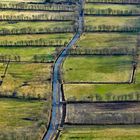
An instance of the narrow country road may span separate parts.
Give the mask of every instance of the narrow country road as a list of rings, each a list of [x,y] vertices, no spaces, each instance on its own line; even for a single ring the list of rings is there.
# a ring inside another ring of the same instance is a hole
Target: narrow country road
[[[60,67],[63,61],[67,56],[67,53],[68,49],[72,47],[76,42],[79,38],[82,33],[83,27],[83,0],[79,0],[78,7],[79,5],[79,15],[78,24],[78,28],[77,32],[73,38],[66,47],[61,53],[57,59],[54,66],[53,75],[53,84],[52,82],[53,90],[53,95],[52,110],[52,114],[48,130],[46,134],[43,139],[44,140],[53,140],[56,135],[58,131],[60,122],[62,121],[63,111],[63,107],[61,103],[62,99],[62,93],[60,89],[59,76]]]

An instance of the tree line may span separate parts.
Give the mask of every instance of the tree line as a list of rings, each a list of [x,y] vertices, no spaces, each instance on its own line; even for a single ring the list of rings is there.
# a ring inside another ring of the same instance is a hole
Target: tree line
[[[4,28],[0,29],[0,35],[8,35],[23,34],[42,34],[57,33],[74,33],[77,29],[77,27],[75,26],[68,26],[66,27],[57,27],[47,28],[49,27],[43,28],[44,27],[40,28],[37,28],[27,27],[19,29],[15,28],[11,29]]]
[[[23,2],[18,2],[20,3],[14,2],[0,2],[0,9],[8,9],[23,10],[33,10],[48,11],[74,11],[76,7],[75,5],[61,4],[49,3],[51,4],[47,3],[49,4],[31,4]]]
[[[29,60],[28,62],[41,63],[53,62],[56,57],[56,54],[54,54],[48,55],[50,56],[43,54],[45,55],[41,54],[41,55],[36,54],[34,55],[33,56],[32,60]],[[5,54],[7,55],[3,54],[3,56],[1,53],[0,58],[0,62],[5,63],[6,62],[10,62],[8,61],[13,62],[23,62],[21,59],[23,58],[19,55],[11,55]]]
[[[19,40],[21,41],[15,40],[16,41],[12,40],[11,41],[7,40],[0,40],[0,46],[6,47],[7,45],[7,47],[10,46],[43,46],[45,47],[50,46],[54,46],[58,47],[61,46],[65,46],[68,42],[67,40],[57,39],[43,40],[45,39],[40,38],[39,39],[29,40]]]
[[[96,49],[84,49],[79,46],[77,47],[80,47],[75,49],[73,48],[69,49],[67,52],[68,55],[135,55],[135,49],[131,49],[126,47],[127,48],[119,48],[119,45],[118,48],[112,48],[114,47],[110,48]]]
[[[104,94],[106,95],[101,95],[97,93],[93,95],[92,94],[88,96],[83,97],[81,100],[84,101],[93,101],[97,102],[108,101],[140,101],[140,93],[138,92],[134,92],[136,93],[131,93],[119,95],[116,94],[116,95],[110,93]],[[67,101],[76,101],[78,100],[74,97],[70,97],[72,98],[68,98]]]
[[[108,25],[101,25],[95,26],[87,25],[89,26],[85,26],[84,29],[85,32],[139,32],[140,31],[140,27],[136,27],[126,26],[121,27],[123,26]]]
[[[36,15],[32,14],[28,15],[21,14],[17,15],[11,14],[7,15],[9,14],[5,15],[6,14],[0,15],[0,20],[3,21],[9,21],[13,20],[20,21],[42,21],[40,20],[45,21],[75,21],[77,19],[77,15],[73,13],[65,15],[62,14],[64,13],[59,13],[55,14],[51,15],[53,14],[49,15],[50,14],[42,14]]]
[[[45,0],[47,4],[48,2],[55,3],[75,3],[80,1],[78,0]]]
[[[20,55],[8,55],[2,54],[4,55],[0,54],[0,62],[4,62],[13,61],[20,62],[21,60],[21,59]]]
[[[98,3],[113,3],[126,4],[136,4],[140,3],[140,0],[86,0],[87,3],[95,3],[93,2]]]
[[[50,56],[44,54],[43,56],[42,54],[40,55],[37,54],[33,56],[33,61],[36,63],[45,63],[50,62],[50,63],[55,61],[53,60],[57,57],[56,56],[55,54],[48,55]]]
[[[86,14],[84,15],[119,15],[117,16],[122,15],[126,16],[133,15],[140,15],[140,10],[132,9],[134,10],[115,10],[110,8],[104,9],[100,9],[88,8],[90,9],[85,9],[84,13]]]

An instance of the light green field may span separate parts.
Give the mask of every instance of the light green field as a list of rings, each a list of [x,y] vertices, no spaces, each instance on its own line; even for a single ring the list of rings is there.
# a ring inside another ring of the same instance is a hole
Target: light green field
[[[138,17],[92,17],[86,16],[85,19],[85,26],[94,26],[92,27],[102,25],[116,26],[125,27],[127,26],[128,27],[140,27],[139,22],[140,22],[140,18]]]
[[[17,63],[10,63],[10,64],[7,71],[6,76],[4,79],[3,83],[0,87],[0,93],[3,95],[12,95],[16,92],[16,96],[25,97],[47,98],[50,95],[51,91],[51,69],[51,64],[45,64],[27,63],[21,63],[23,64]],[[6,67],[7,66],[1,63],[0,66],[0,76],[2,76]]]
[[[131,48],[135,48],[137,40],[137,35],[135,34],[131,34],[121,33],[123,34],[115,33],[107,33],[109,34],[105,33],[86,33],[81,36],[79,41],[78,41],[76,45],[82,48],[91,48],[95,49],[100,48],[100,49],[105,48],[129,48],[129,49]]]
[[[48,40],[56,40],[54,39],[59,40],[68,40],[72,38],[73,36],[73,34],[68,33],[66,34],[52,34],[38,35],[19,35],[21,36],[17,35],[13,35],[13,36],[8,35],[4,36],[0,36],[0,41],[4,41],[4,39],[8,41],[17,41],[24,40],[22,41],[26,40],[24,41],[29,40],[34,40],[38,38],[42,38],[42,39],[50,41]]]
[[[8,10],[6,11],[0,10],[0,17],[3,17],[3,19],[11,19],[9,20],[13,19],[17,19],[15,20],[20,19],[24,19],[22,20],[27,19],[27,20],[30,19],[42,20],[40,19],[45,20],[49,20],[53,18],[54,19],[59,19],[59,17],[71,16],[69,17],[72,17],[68,19],[72,19],[73,21],[72,16],[73,18],[74,12],[54,12],[38,11],[14,11],[10,10],[12,11]]]
[[[125,126],[95,126],[91,127],[85,126],[86,127],[80,126],[66,127],[62,132],[60,136],[59,140],[102,140],[100,139],[105,140],[139,140],[140,138],[140,126],[127,126],[123,125]]]
[[[35,55],[39,56],[40,59],[38,60],[41,61],[45,56],[45,62],[48,61],[54,61],[54,57],[53,56],[55,52],[55,48],[51,47],[52,48],[46,47],[48,48],[42,47],[21,47],[23,48],[14,47],[10,48],[12,47],[0,47],[0,56],[3,55],[3,56],[8,55],[12,56],[11,57],[11,61],[12,60],[14,61],[15,56],[20,56],[20,61],[33,61],[31,62],[35,61],[34,58]]]
[[[57,25],[56,22],[0,22],[0,30],[4,29],[13,30],[18,30],[22,29],[24,31],[30,30],[29,31],[32,29],[34,29],[39,32],[40,31],[42,30],[40,29],[48,29],[52,30],[56,28],[60,28],[62,29],[70,27],[74,26],[73,25],[73,23],[71,22],[57,22]]]
[[[13,36],[8,35],[4,36],[0,36],[0,44],[4,45],[9,44],[16,45],[18,44],[22,45],[24,44],[25,46],[27,41],[29,45],[31,43],[33,44],[31,45],[36,45],[40,44],[38,45],[43,44],[41,45],[45,44],[43,43],[48,44],[49,41],[50,46],[58,45],[62,45],[62,46],[66,43],[70,41],[73,36],[73,34],[68,33],[66,34],[47,34],[43,35],[45,34],[39,35],[19,35],[21,36],[17,35],[11,35]]]
[[[77,84],[71,85],[73,84],[64,85],[65,96],[66,100],[78,100],[76,101],[83,100],[102,101],[120,101],[125,100],[123,101],[130,100],[140,100],[139,94],[140,90],[140,66],[138,65],[135,75],[135,83],[131,84],[94,84],[90,85],[86,84],[82,84],[76,85]],[[100,98],[98,99],[97,100],[97,95]]]
[[[135,10],[140,12],[139,5],[122,5],[118,4],[120,5],[114,4],[85,4],[85,9],[102,9],[100,10],[105,9],[120,10],[124,10],[122,11],[127,10]]]
[[[64,86],[65,96],[66,100],[70,100],[70,101],[74,100],[81,101],[81,100],[83,101],[87,100],[91,101],[120,101],[137,100],[137,92],[139,95],[140,87],[140,83],[136,84],[118,84],[120,85],[106,84],[86,85],[82,84],[78,85],[66,85]],[[125,97],[122,99],[123,95],[124,97],[125,95],[129,97]],[[96,98],[98,95],[99,99]],[[140,100],[139,98],[138,100]]]
[[[28,139],[26,140],[34,139],[32,140],[39,139],[39,137],[43,134],[46,129],[45,127],[48,122],[50,102],[40,101],[31,101],[25,100],[9,99],[1,98],[0,101],[0,107],[1,105],[0,114],[0,139],[3,140],[9,140],[9,138],[13,140],[15,139],[19,139],[23,140]]]
[[[95,56],[91,57],[70,57],[65,60],[63,69],[64,75],[64,81],[67,82],[126,82],[130,80],[130,78],[132,70],[132,58],[128,56]]]

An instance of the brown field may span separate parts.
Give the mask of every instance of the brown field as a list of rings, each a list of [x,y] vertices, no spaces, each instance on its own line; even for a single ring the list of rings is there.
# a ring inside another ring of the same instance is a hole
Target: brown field
[[[82,103],[72,104],[68,104],[66,110],[67,110],[65,122],[69,124],[87,124],[91,125],[92,124],[131,124],[140,123],[140,103],[136,103],[130,102],[132,103],[128,103],[124,102],[126,103]]]

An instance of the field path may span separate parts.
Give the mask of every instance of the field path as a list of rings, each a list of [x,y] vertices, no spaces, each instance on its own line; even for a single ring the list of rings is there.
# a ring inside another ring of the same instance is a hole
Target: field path
[[[67,56],[67,53],[68,49],[72,47],[76,42],[79,38],[82,33],[83,27],[83,0],[79,0],[79,4],[78,2],[79,7],[79,11],[78,28],[77,32],[73,38],[60,54],[55,62],[53,72],[53,80],[52,84],[53,88],[53,95],[52,110],[52,114],[48,130],[46,134],[43,139],[44,140],[53,140],[55,136],[56,136],[61,122],[63,117],[63,107],[61,103],[62,102],[62,98],[61,85],[59,81],[60,76],[59,78],[60,67],[63,61]]]

